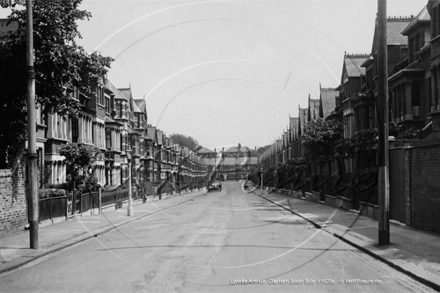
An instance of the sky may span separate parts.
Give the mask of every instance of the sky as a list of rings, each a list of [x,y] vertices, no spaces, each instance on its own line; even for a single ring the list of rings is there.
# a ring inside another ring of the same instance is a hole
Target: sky
[[[270,144],[288,127],[289,116],[298,117],[298,107],[307,108],[308,95],[313,99],[319,98],[319,87],[337,87],[340,83],[344,53],[370,53],[372,44],[377,8],[377,0],[243,0],[205,1],[191,0],[83,0],[80,8],[92,13],[92,19],[78,23],[83,37],[79,42],[89,52],[98,51],[115,59],[108,74],[109,80],[118,88],[131,88],[134,98],[147,100],[148,123],[156,126],[167,134],[178,133],[194,137],[202,146],[212,149],[222,146],[239,144],[252,148]],[[387,16],[404,16],[417,15],[427,3],[427,0],[387,0]],[[0,9],[0,18],[9,15],[8,9]]]

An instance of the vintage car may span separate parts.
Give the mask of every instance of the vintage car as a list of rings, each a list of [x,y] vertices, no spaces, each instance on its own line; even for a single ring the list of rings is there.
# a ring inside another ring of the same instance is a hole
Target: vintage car
[[[221,183],[219,182],[216,182],[212,183],[209,187],[208,185],[207,191],[210,192],[217,191],[221,191]]]

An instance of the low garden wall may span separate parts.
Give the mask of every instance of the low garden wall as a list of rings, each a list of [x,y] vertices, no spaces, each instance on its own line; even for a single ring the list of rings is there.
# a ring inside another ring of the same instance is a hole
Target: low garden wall
[[[9,231],[25,226],[28,222],[27,213],[27,205],[25,187],[25,173],[24,162],[20,162],[14,173],[9,169],[0,170],[0,235],[4,234]]]
[[[277,193],[282,194],[294,198],[305,200],[310,202],[319,203],[327,205],[331,207],[338,208],[346,210],[351,210],[355,209],[355,202],[353,199],[338,195],[334,196],[335,195],[324,194],[325,201],[320,201],[321,194],[318,192],[304,192],[300,190],[274,189],[273,191]],[[358,209],[360,214],[366,216],[377,219],[378,213],[378,207],[376,204],[360,201],[359,202]]]

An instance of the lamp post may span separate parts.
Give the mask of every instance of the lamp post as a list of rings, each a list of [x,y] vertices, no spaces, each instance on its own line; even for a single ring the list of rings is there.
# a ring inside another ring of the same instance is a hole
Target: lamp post
[[[262,154],[258,153],[258,163],[260,167],[260,172],[261,180],[260,178],[261,191],[263,194],[263,170],[264,172],[262,161],[261,155]],[[255,149],[257,152],[257,148],[255,145]]]
[[[129,197],[127,210],[127,214],[129,217],[133,217],[133,212],[132,193],[132,179],[131,160],[132,150],[130,145],[129,144],[126,150],[126,151],[128,163],[128,187]]]
[[[378,127],[379,131],[378,152],[378,168],[379,172],[378,185],[378,236],[379,245],[385,245],[390,244],[390,226],[389,222],[390,204],[389,164],[389,146],[388,142],[389,134],[388,104],[389,100],[388,93],[388,74],[387,27],[387,0],[378,0],[378,13],[377,17],[378,29],[378,62],[377,69],[378,75],[377,79],[378,83],[378,119],[379,123]]]
[[[28,141],[27,150],[28,186],[29,208],[29,224],[30,248],[38,250],[39,248],[38,223],[39,211],[37,178],[38,179],[36,143],[36,120],[35,97],[35,81],[34,58],[33,22],[33,5],[32,0],[25,0],[26,10],[26,37],[27,43],[26,47],[27,83],[27,121]],[[4,0],[0,2],[0,7],[5,8],[13,6],[12,0]],[[25,2],[21,0],[19,4],[23,4]],[[17,3],[20,1],[14,1]]]
[[[26,0],[26,24],[27,52],[27,71],[28,75],[27,90],[27,117],[28,139],[28,184],[29,188],[28,192],[29,196],[29,214],[30,248],[38,250],[39,248],[38,224],[39,210],[37,183],[37,164],[36,141],[36,122],[35,99],[35,81],[34,58],[33,24],[33,6],[31,0]]]

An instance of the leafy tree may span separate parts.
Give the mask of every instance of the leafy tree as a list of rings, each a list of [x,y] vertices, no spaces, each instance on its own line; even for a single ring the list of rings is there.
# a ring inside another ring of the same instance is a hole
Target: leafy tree
[[[371,148],[377,143],[378,135],[378,131],[377,127],[372,129],[367,129],[356,132],[352,139],[352,143],[354,148],[354,152],[361,156],[366,156],[367,166],[369,167],[373,166],[373,162],[375,158],[371,154]]]
[[[77,9],[83,0],[33,0],[34,8],[33,12],[34,22],[34,46],[36,81],[36,101],[41,108],[45,116],[49,113],[57,113],[63,115],[75,115],[81,109],[78,101],[71,98],[71,90],[75,87],[88,96],[94,96],[94,86],[106,73],[113,58],[105,57],[96,52],[89,54],[80,46],[75,41],[82,36],[78,30],[77,21],[90,19],[91,15],[88,11]],[[18,150],[23,148],[23,143],[26,139],[26,92],[27,88],[26,45],[26,11],[14,9],[9,17],[10,21],[18,23],[18,29],[0,39],[0,85],[2,89],[0,96],[0,124],[9,126],[0,128],[0,168],[13,162]]]
[[[334,120],[329,121],[321,119],[308,122],[301,140],[305,150],[304,155],[307,160],[317,164],[322,167],[327,163],[330,171],[331,167],[333,161],[338,158],[338,146],[342,146],[344,138],[343,134],[344,126],[342,122]]]
[[[270,144],[262,147],[258,147],[257,150],[258,155],[261,155],[272,146]]]
[[[269,168],[264,170],[263,175],[263,181],[264,186],[269,186],[273,187],[275,183],[275,179],[276,179],[274,175],[276,170],[274,167],[269,167]]]
[[[257,166],[255,166],[251,171],[248,178],[251,181],[256,185],[258,185],[261,178],[261,171],[259,167]]]
[[[339,167],[339,171],[340,175],[346,174],[345,173],[345,165],[344,160],[348,158],[353,158],[354,156],[355,151],[355,147],[352,139],[344,138],[343,138],[338,141],[337,142],[335,146],[335,158],[338,163]]]
[[[186,147],[191,150],[193,151],[197,150],[198,147],[199,149],[199,144],[197,141],[197,140],[190,136],[186,136],[182,134],[171,134],[170,137],[173,141],[175,143],[180,145],[181,146]]]
[[[297,158],[292,158],[288,160],[284,163],[279,165],[277,169],[280,175],[279,182],[279,187],[284,187],[294,182],[299,182],[300,178],[304,177],[309,169],[309,165],[306,160],[302,157],[295,157]]]
[[[101,152],[98,147],[89,145],[72,143],[69,143],[62,146],[60,150],[61,155],[65,156],[65,160],[68,169],[68,173],[72,179],[73,185],[73,189],[75,189],[76,184],[84,184],[84,189],[90,189],[94,187],[97,183],[97,179],[95,175],[93,165],[96,161]]]

